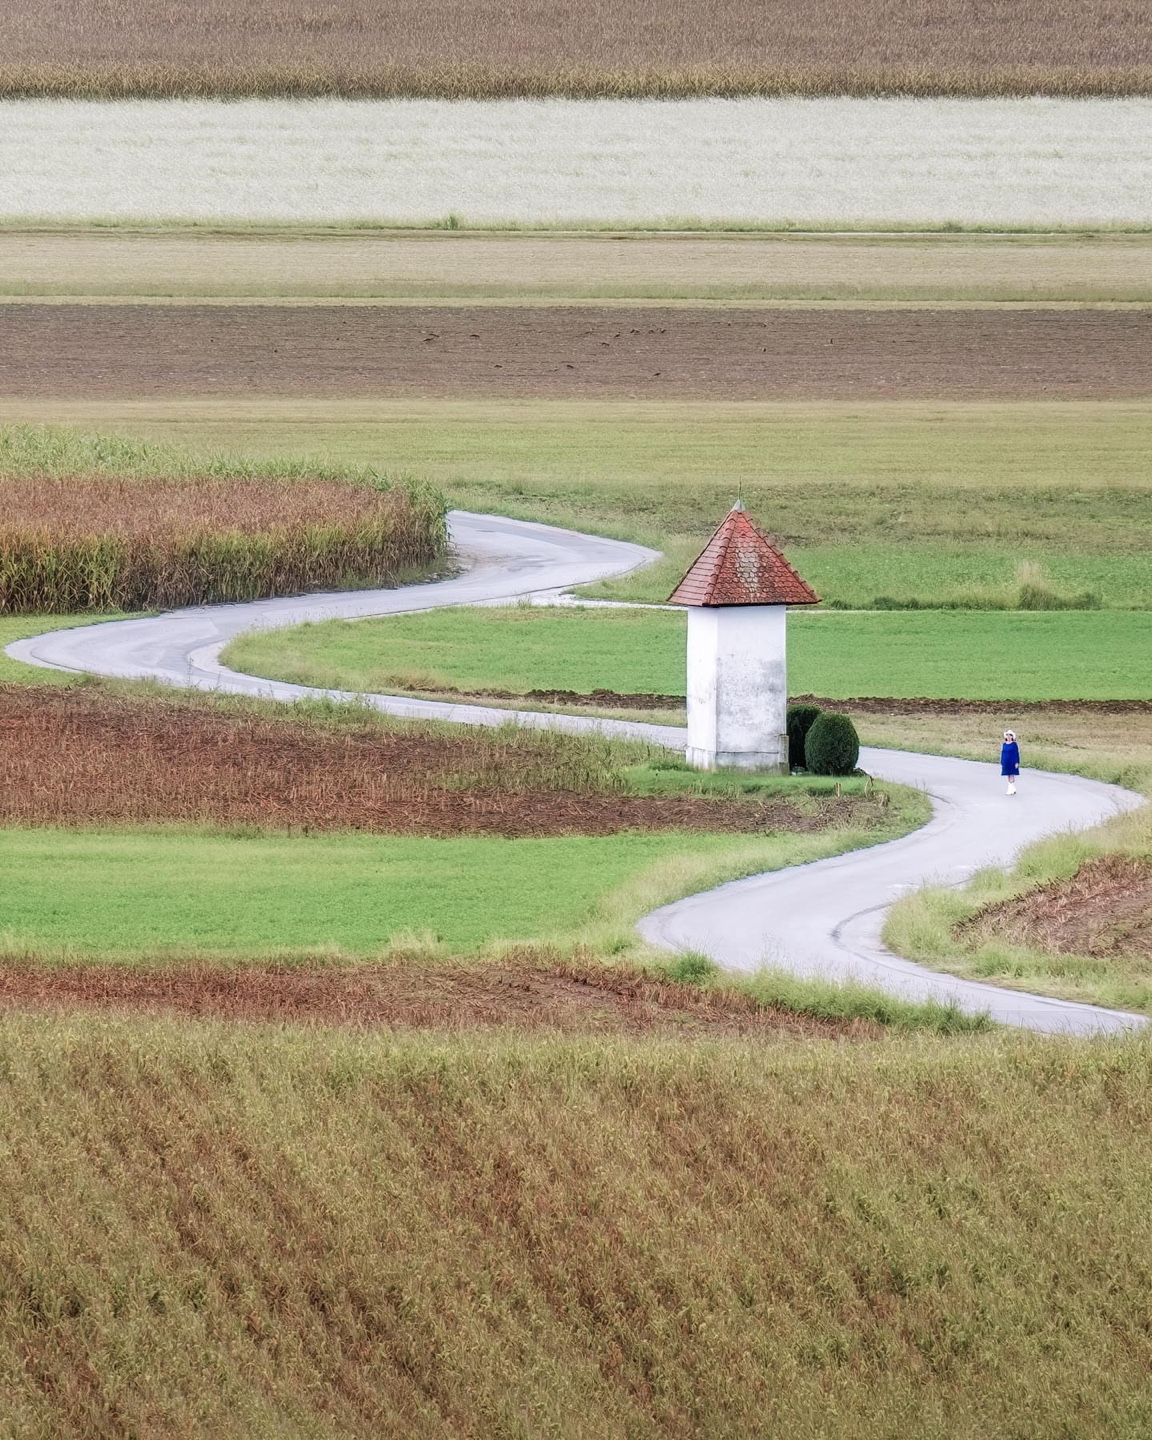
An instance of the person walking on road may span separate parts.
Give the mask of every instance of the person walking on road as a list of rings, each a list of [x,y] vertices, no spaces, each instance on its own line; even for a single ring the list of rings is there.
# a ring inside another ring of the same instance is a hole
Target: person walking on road
[[[1011,796],[1016,794],[1016,784],[1019,774],[1019,750],[1014,730],[1005,730],[1001,754],[1001,776],[1007,778],[1007,794]]]

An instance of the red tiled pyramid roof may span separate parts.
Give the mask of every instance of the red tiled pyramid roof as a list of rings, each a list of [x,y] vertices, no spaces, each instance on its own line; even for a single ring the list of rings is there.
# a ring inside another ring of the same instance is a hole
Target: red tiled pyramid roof
[[[819,603],[819,598],[747,514],[739,503],[731,510],[669,598],[669,603],[691,606],[775,605],[798,605]]]

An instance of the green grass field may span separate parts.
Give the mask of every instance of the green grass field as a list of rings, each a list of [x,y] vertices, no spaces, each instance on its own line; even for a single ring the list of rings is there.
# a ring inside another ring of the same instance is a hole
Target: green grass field
[[[334,833],[304,837],[254,833],[238,835],[171,829],[96,831],[53,829],[0,829],[0,950],[55,958],[72,954],[155,955],[159,953],[220,955],[317,954],[363,957],[415,942],[459,954],[518,939],[590,944],[607,954],[637,946],[634,921],[663,902],[743,875],[834,854],[901,834],[928,818],[923,796],[894,788],[886,822],[875,829],[837,828],[815,834],[732,835],[673,832],[519,839],[488,837],[431,838]]]
[[[12,1437],[211,1436],[215,1440],[382,1440],[410,1436],[655,1437],[786,1435],[795,1440],[1144,1439],[1152,1428],[1152,1346],[1143,1299],[1152,1287],[1152,1050],[1147,1043],[1009,1038],[770,1045],[346,1034],[134,1018],[14,1015],[0,1019],[0,1240],[7,1278],[0,1290],[0,1431]]]
[[[255,401],[5,402],[0,419],[64,421],[177,443],[202,452],[234,452],[254,461],[315,459],[330,470],[358,466],[411,474],[440,485],[458,508],[491,511],[641,540],[668,552],[667,564],[598,589],[617,598],[663,600],[681,569],[739,495],[766,530],[780,537],[824,598],[855,607],[872,605],[877,597],[1015,605],[1021,566],[1038,567],[1050,587],[1064,596],[1093,591],[1107,607],[1152,607],[1152,537],[1147,456],[1152,446],[1152,407],[1143,402],[1027,403],[733,403],[662,405],[639,402]]]
[[[597,608],[565,609],[520,607],[464,608],[356,622],[332,622],[241,637],[224,652],[227,665],[266,677],[364,692],[393,689],[527,692],[533,689],[684,695],[685,688],[685,617],[682,611]],[[956,697],[1023,700],[1152,698],[1152,616],[1141,612],[1036,613],[947,611],[794,613],[789,616],[789,679],[791,692],[829,696]]]

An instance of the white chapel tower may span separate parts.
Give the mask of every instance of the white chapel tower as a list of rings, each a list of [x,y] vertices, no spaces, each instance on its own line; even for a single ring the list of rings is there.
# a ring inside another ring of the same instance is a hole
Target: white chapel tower
[[[786,635],[786,606],[819,603],[819,598],[737,502],[670,597],[669,603],[688,606],[687,673],[688,763],[702,770],[723,766],[788,773]]]

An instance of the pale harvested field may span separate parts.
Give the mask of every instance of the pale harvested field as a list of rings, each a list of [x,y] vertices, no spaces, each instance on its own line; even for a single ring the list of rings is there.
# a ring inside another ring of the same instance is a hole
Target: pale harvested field
[[[582,102],[568,100],[479,102],[303,100],[64,102],[27,100],[0,103],[0,219],[435,224],[453,216],[466,225],[776,225],[893,225],[1080,226],[1152,224],[1152,100],[941,100],[840,98]]]
[[[554,0],[398,0],[385,6],[362,0],[243,0],[56,0],[8,0],[0,14],[0,85],[9,93],[338,93],[372,95],[430,95],[748,93],[875,93],[886,90],[969,94],[1146,92],[1152,81],[1152,22],[1141,0],[1006,0],[978,7],[968,0],[805,0],[585,0],[577,6]]]
[[[590,234],[345,231],[218,233],[67,229],[0,232],[0,296],[12,297],[272,298],[571,300],[622,299],[861,303],[918,302],[1152,302],[1152,235],[1038,236],[969,235],[873,236],[730,234]]]
[[[72,397],[266,394],[274,396],[483,396],[723,399],[1011,398],[1102,399],[1152,395],[1152,313],[1142,310],[785,310],[629,307],[101,305],[59,303],[0,305],[0,395]]]

